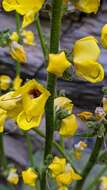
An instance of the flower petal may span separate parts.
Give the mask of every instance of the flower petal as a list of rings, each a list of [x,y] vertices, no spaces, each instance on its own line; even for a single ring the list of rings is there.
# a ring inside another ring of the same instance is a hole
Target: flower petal
[[[76,70],[76,74],[77,76],[86,80],[92,83],[96,83],[102,81],[104,78],[104,69],[102,65],[94,61],[93,61],[88,60],[83,62],[77,63],[75,64]]]

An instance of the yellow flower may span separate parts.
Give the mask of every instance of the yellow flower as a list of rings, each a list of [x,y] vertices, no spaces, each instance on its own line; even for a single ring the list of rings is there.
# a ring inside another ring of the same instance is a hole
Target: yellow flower
[[[23,38],[23,42],[24,44],[34,46],[36,44],[35,41],[34,33],[31,31],[22,30],[20,33],[21,37]],[[19,36],[17,32],[13,32],[10,37],[11,42],[12,41],[14,41],[18,42],[19,40]]]
[[[60,130],[59,131],[60,135],[64,136],[65,137],[73,136],[76,132],[78,127],[78,124],[76,118],[74,114],[71,114],[71,115],[63,119],[62,118]]]
[[[59,174],[64,172],[66,163],[66,160],[63,158],[55,157],[52,162],[48,167],[51,171],[52,172],[52,176],[55,177],[59,175]]]
[[[21,86],[22,82],[22,80],[19,75],[17,75],[13,82],[13,89],[16,90]]]
[[[23,42],[27,45],[35,45],[35,40],[34,33],[31,31],[25,31],[25,29],[22,33],[23,38]]]
[[[74,4],[78,10],[79,10],[86,13],[92,13],[92,12],[96,13],[97,12],[100,5],[100,0],[93,0],[95,1],[91,0],[76,0],[78,1],[74,1]]]
[[[103,104],[103,108],[106,114],[107,112],[107,98],[105,97],[104,96],[102,100]]]
[[[17,123],[17,118],[20,113],[20,111],[21,113],[23,109],[22,105],[22,101],[20,100],[18,101],[17,101],[16,106],[12,109],[8,111],[7,112],[8,118],[10,118],[16,121]],[[17,97],[15,98],[17,99]]]
[[[102,29],[101,32],[101,39],[102,45],[106,50],[107,48],[107,24],[105,24]]]
[[[107,190],[107,176],[103,176],[99,179],[101,180],[100,189],[101,190]]]
[[[11,78],[9,76],[5,75],[1,75],[0,78],[0,89],[3,90],[7,90],[10,86],[11,82]]]
[[[37,174],[32,168],[28,168],[27,170],[22,171],[22,176],[24,184],[34,187],[35,186],[38,175]]]
[[[72,100],[70,100],[70,99],[66,97],[61,96],[56,98],[55,98],[54,102],[54,106],[57,108],[61,108],[66,110],[72,112],[73,107]]]
[[[7,180],[8,182],[14,185],[17,185],[19,181],[19,177],[17,173],[15,168],[11,168],[8,175]]]
[[[71,167],[70,164],[67,164],[65,170],[65,172],[61,174],[56,177],[56,180],[59,186],[64,185],[69,185],[75,180],[81,180],[82,179],[80,175],[76,173],[75,172]]]
[[[92,36],[88,36],[88,37],[83,38],[79,40],[77,40],[74,46],[73,53],[73,60],[75,67],[77,77],[78,76],[84,79],[89,81],[90,82],[94,83],[102,81],[104,77],[104,70],[101,64],[98,63],[97,60],[98,59],[100,54],[100,50],[97,44],[97,40]]]
[[[17,90],[16,91],[14,94],[14,96],[21,96],[22,98],[23,109],[21,113],[19,114],[17,118],[17,122],[19,127],[24,130],[28,130],[32,128],[38,127],[40,124],[40,122],[44,112],[44,108],[47,100],[50,95],[50,94],[41,84],[34,80],[30,80],[32,81],[29,81],[24,85]]]
[[[49,62],[47,70],[49,72],[56,75],[56,76],[61,77],[66,69],[68,69],[71,65],[69,61],[68,61],[64,52],[60,52],[62,53],[54,54],[49,54]]]
[[[73,57],[74,63],[77,62],[77,63],[83,61],[91,60],[95,61],[99,58],[100,54],[100,49],[97,44],[97,40],[92,36],[88,36],[86,37],[85,37],[79,40],[77,40],[74,46],[73,53]]]
[[[59,187],[59,189],[57,190],[67,190],[66,186],[71,184],[74,180],[80,180],[81,178],[81,176],[79,174],[75,173],[75,172],[72,167],[71,167],[69,163],[66,163],[66,160],[63,158],[55,157],[52,162],[48,167],[51,171],[52,173],[52,175],[55,179]]]
[[[4,124],[7,117],[7,112],[4,110],[0,108],[0,132],[1,134],[4,130]]]
[[[23,63],[27,62],[27,55],[22,45],[19,44],[15,41],[14,40],[11,44],[10,49],[10,54],[13,59],[21,63]]]
[[[81,120],[88,120],[92,118],[93,114],[94,113],[90,112],[85,111],[78,114],[78,116],[79,116]]]
[[[69,189],[65,186],[61,186],[57,189],[60,190],[67,190]]]
[[[31,10],[27,13],[26,13],[23,19],[22,28],[24,28],[31,24],[34,20],[35,18],[35,11],[33,10]]]
[[[11,42],[12,41],[14,41],[18,42],[19,41],[19,37],[17,33],[18,32],[13,32],[10,37]]]
[[[7,11],[7,12],[15,10],[15,7],[17,7],[17,1],[15,0],[3,0],[2,3],[2,5],[5,11]]]
[[[22,15],[24,15],[24,20],[22,26],[23,27],[25,27],[33,22],[35,18],[35,14],[40,10],[45,0],[21,0],[22,1],[18,0],[3,0],[3,3],[2,3],[4,10],[8,12],[10,11],[17,10],[15,11]]]

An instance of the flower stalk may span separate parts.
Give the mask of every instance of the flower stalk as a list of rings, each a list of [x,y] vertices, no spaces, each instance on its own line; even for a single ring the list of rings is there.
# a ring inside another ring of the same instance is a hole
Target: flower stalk
[[[16,11],[16,31],[19,37],[19,43],[21,41],[20,36],[20,17],[18,13]],[[19,75],[20,75],[20,64],[17,60],[16,65],[16,76]]]
[[[36,27],[39,37],[41,46],[43,53],[45,61],[47,62],[48,58],[48,49],[46,43],[46,41],[43,35],[40,22],[39,16],[36,16]]]
[[[30,164],[31,167],[34,168],[34,164],[33,155],[32,144],[30,136],[28,133],[25,133],[27,143],[28,147],[28,153]]]
[[[56,76],[54,74],[48,73],[47,80],[47,89],[50,91],[51,95],[48,100],[46,106],[46,138],[45,151],[44,158],[46,159],[47,157],[51,152],[53,138],[54,128],[54,102],[55,94]],[[52,5],[52,17],[51,28],[50,45],[50,53],[52,53],[54,54],[58,52],[59,48],[60,32],[61,24],[61,20],[62,10],[63,0],[53,0]]]
[[[7,167],[7,163],[4,151],[3,139],[3,135],[4,134],[0,133],[0,168],[6,169]]]

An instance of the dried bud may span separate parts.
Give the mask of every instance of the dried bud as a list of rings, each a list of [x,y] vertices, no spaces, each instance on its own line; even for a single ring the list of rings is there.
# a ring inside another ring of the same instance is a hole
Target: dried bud
[[[101,120],[105,118],[104,117],[106,116],[106,114],[103,108],[101,107],[97,107],[95,110],[95,115],[97,120]]]

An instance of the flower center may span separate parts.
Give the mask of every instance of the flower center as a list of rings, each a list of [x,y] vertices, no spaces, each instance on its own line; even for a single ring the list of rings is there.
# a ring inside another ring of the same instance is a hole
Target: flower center
[[[41,94],[41,92],[37,89],[33,89],[29,91],[29,93],[32,98],[36,98],[40,96]]]

